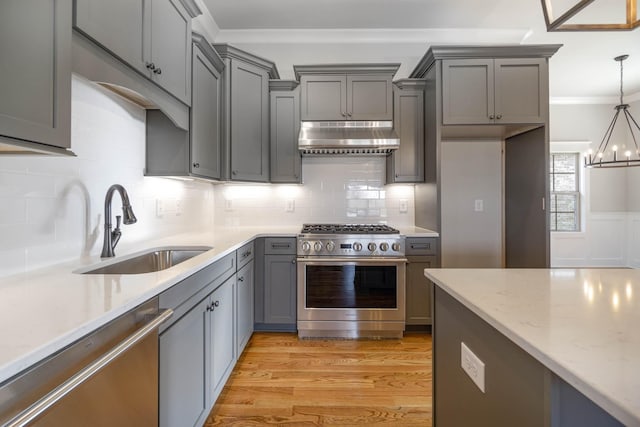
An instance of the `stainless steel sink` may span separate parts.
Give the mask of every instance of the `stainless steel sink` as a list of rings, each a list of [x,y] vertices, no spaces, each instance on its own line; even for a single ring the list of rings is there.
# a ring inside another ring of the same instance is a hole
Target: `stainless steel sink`
[[[104,263],[93,266],[88,269],[77,270],[76,273],[81,274],[140,274],[160,271],[169,268],[212,249],[212,247],[206,246],[197,246],[193,247],[173,247],[157,248],[119,261],[113,262],[105,261]]]

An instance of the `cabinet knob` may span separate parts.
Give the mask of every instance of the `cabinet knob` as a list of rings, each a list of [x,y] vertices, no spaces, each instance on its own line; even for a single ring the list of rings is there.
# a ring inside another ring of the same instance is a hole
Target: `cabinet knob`
[[[500,115],[499,113],[496,117],[496,119],[501,119],[502,117],[501,113]]]
[[[193,163],[193,167],[195,168],[199,168],[200,167],[199,163]]]
[[[352,113],[350,112],[346,114],[348,115],[346,116],[351,117],[352,115]]]
[[[240,282],[244,282],[244,277],[242,276],[240,277],[238,277],[238,281]]]
[[[343,117],[347,117],[347,114],[345,112],[341,112],[341,114]]]
[[[217,300],[213,303],[213,307],[218,307],[220,304],[219,300]]]
[[[294,264],[296,264],[296,259],[294,259],[296,258],[292,259],[291,263]]]
[[[495,119],[494,118],[494,115],[490,115],[489,118],[491,120]]]
[[[160,67],[156,68],[153,70],[153,74],[154,73],[158,75],[159,75],[163,72],[162,71]]]
[[[232,175],[237,175],[237,170],[233,170],[232,173]]]
[[[148,70],[154,71],[156,69],[155,64],[151,62],[152,63],[147,62],[145,65],[147,69],[150,69]]]

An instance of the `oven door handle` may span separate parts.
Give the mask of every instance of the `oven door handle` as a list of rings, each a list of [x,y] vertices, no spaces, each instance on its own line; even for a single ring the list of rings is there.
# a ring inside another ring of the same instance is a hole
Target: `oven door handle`
[[[360,258],[340,258],[328,257],[327,259],[307,258],[297,258],[297,262],[301,264],[328,264],[345,263],[368,264],[405,264],[409,262],[406,258],[388,258],[382,257]]]

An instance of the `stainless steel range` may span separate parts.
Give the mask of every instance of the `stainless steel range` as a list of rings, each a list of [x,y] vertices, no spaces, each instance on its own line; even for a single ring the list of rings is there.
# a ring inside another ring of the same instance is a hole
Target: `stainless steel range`
[[[297,258],[297,328],[300,337],[373,338],[402,338],[405,326],[405,295],[406,259],[404,255],[404,239],[397,230],[386,225],[338,224],[305,224],[298,237]]]

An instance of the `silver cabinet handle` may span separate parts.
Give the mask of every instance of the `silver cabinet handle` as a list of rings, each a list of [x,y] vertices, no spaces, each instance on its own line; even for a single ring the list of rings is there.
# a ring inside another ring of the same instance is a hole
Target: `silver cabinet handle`
[[[501,119],[502,117],[501,113],[500,115],[499,113],[496,117],[496,119]]]
[[[5,427],[21,427],[26,425],[33,421],[40,415],[80,385],[104,368],[115,359],[135,345],[160,326],[165,321],[174,314],[172,309],[166,309],[157,315],[154,319],[137,330],[106,353],[101,356],[96,360],[53,390],[10,421]]]
[[[151,62],[152,63],[147,62],[145,65],[147,69],[150,69],[148,70],[154,71],[156,69],[155,64]]]
[[[154,69],[153,72],[155,74],[159,75],[163,72],[162,71],[160,67],[158,67]]]
[[[244,282],[244,277],[242,276],[238,278],[238,281],[243,282]]]
[[[296,264],[296,259],[294,258],[291,262],[292,264]]]
[[[491,120],[495,119],[494,118],[494,115],[490,115],[489,118]]]
[[[200,167],[199,163],[193,163],[193,167],[195,168],[199,168]]]

